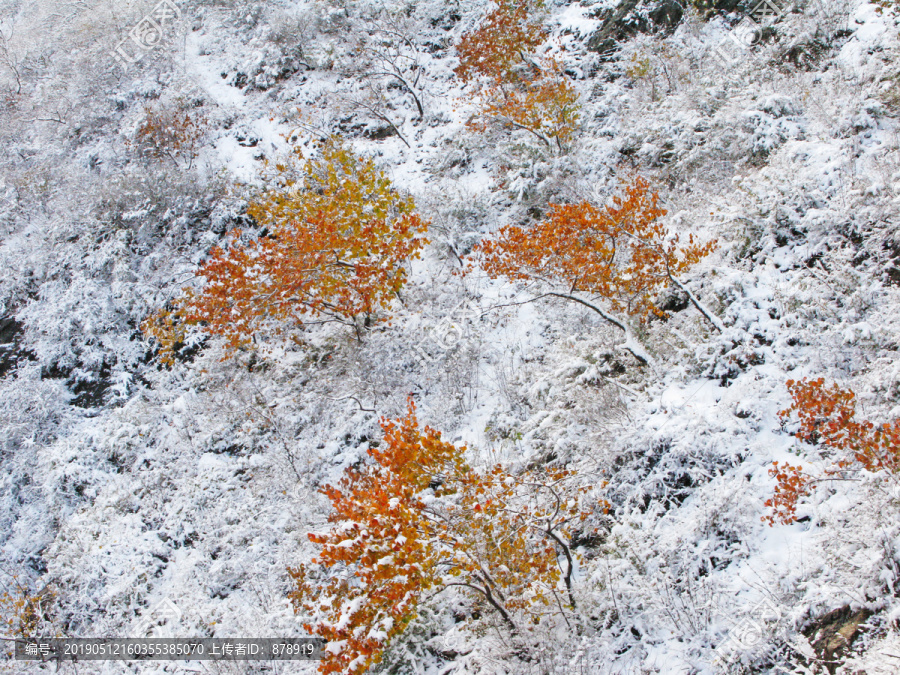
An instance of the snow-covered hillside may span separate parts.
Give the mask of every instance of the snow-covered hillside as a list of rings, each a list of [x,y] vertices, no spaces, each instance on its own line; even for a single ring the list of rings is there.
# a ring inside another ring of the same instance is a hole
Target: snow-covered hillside
[[[576,539],[578,620],[529,627],[524,651],[489,611],[463,592],[433,595],[372,672],[529,674],[900,673],[900,485],[892,472],[855,471],[845,480],[826,479],[799,502],[796,523],[765,523],[776,484],[772,462],[789,462],[820,478],[835,464],[835,451],[795,439],[796,422],[778,416],[792,403],[786,381],[820,377],[856,392],[858,416],[879,423],[900,418],[900,11],[890,0],[778,0],[764,20],[754,2],[658,0],[546,0],[544,55],[556,58],[579,96],[580,120],[569,148],[550,147],[523,130],[473,131],[474,89],[456,75],[457,45],[495,5],[483,0],[200,0],[163,3],[104,0],[0,0],[0,597],[3,637],[19,629],[15,598],[40,599],[35,625],[44,635],[278,637],[308,635],[288,596],[293,587],[288,572],[319,552],[306,534],[327,530],[331,504],[320,490],[363,462],[382,436],[380,418],[398,419],[412,396],[420,419],[466,450],[475,468],[501,463],[512,472],[544,463],[577,471],[593,490],[597,531]],[[358,335],[340,324],[311,325],[230,357],[221,339],[195,334],[172,367],[161,365],[140,323],[191,285],[211,249],[238,227],[251,239],[261,232],[245,209],[295,146],[308,158],[331,133],[376,162],[431,222],[427,244],[387,321]],[[623,181],[640,175],[659,193],[669,231],[717,246],[682,279],[713,322],[672,286],[657,299],[670,316],[629,325],[651,360],[644,366],[622,345],[622,331],[582,305],[540,295],[531,285],[494,279],[461,259],[507,224],[534,224],[553,203],[607,203]],[[159,662],[68,663],[60,673],[314,673],[316,663]],[[196,125],[190,146],[171,153],[149,153],[140,136],[149,118],[170,129],[186,113]],[[172,9],[142,53],[128,34],[163,5]],[[9,673],[52,672],[55,666],[0,660]]]

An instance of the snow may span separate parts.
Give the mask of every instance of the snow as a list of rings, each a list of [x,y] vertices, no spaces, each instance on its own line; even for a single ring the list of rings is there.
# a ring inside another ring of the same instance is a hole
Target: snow
[[[346,104],[365,81],[353,69],[353,36],[371,26],[356,14],[370,3],[199,3],[185,7],[181,32],[125,74],[106,52],[147,10],[141,5],[101,0],[67,4],[35,3],[4,15],[17,22],[10,44],[24,65],[24,93],[12,96],[11,70],[0,62],[0,133],[8,151],[0,168],[0,303],[25,328],[16,339],[27,356],[0,380],[0,571],[15,570],[34,593],[49,584],[57,591],[53,629],[80,635],[128,635],[165,599],[182,612],[162,627],[186,635],[305,635],[290,603],[287,567],[307,563],[317,554],[306,534],[328,530],[329,501],[318,491],[361,462],[380,435],[378,417],[398,417],[412,394],[421,420],[467,450],[472,464],[557,462],[581,471],[613,510],[597,519],[604,536],[578,565],[579,600],[597,620],[581,634],[542,624],[529,637],[548,646],[547,672],[713,673],[716,648],[767,599],[781,615],[766,625],[774,637],[741,653],[748,673],[794,668],[811,622],[844,604],[873,610],[872,629],[848,658],[847,672],[888,673],[896,670],[900,531],[895,519],[897,486],[875,476],[830,482],[800,504],[802,522],[769,528],[762,520],[775,483],[768,470],[775,460],[822,472],[833,459],[824,448],[797,444],[777,414],[790,403],[785,380],[819,376],[855,389],[865,418],[881,421],[900,416],[896,269],[900,194],[896,77],[898,18],[890,7],[826,0],[778,19],[777,40],[755,46],[730,70],[708,56],[732,23],[688,14],[675,31],[626,39],[619,59],[602,60],[583,45],[601,24],[600,3],[547,2],[552,48],[582,94],[582,129],[569,156],[549,156],[523,136],[478,136],[464,126],[475,102],[453,75],[453,42],[484,15],[488,2],[445,3],[412,3],[427,116],[417,123],[411,102],[395,89],[387,110],[411,148],[395,136],[369,138],[383,124]],[[313,326],[303,332],[304,344],[264,344],[258,359],[227,359],[214,339],[169,371],[148,360],[138,323],[192,282],[198,262],[234,226],[256,234],[239,216],[270,162],[288,153],[292,133],[309,157],[317,137],[343,129],[358,152],[377,158],[397,188],[410,191],[432,224],[431,243],[393,310],[394,320],[357,341],[339,326]],[[631,171],[650,177],[666,205],[670,230],[719,245],[683,282],[718,323],[715,331],[693,305],[624,334],[585,307],[561,301],[530,302],[534,289],[488,278],[477,270],[460,277],[457,256],[505,224],[526,222],[549,201],[606,200]],[[473,619],[466,595],[445,591],[428,602],[386,659],[403,673],[528,672],[498,636],[488,611]],[[194,167],[137,159],[128,141],[149,103],[201,98],[210,124]],[[78,672],[194,672],[188,664],[85,664]],[[825,42],[809,67],[793,66],[787,52],[817,35]],[[299,46],[307,65],[281,79],[277,64]],[[233,672],[313,672],[316,664],[296,663]],[[626,74],[633,55],[653,66],[643,78]],[[459,329],[459,338],[439,340],[449,325]],[[370,636],[383,638],[390,626],[372,626]],[[66,123],[38,121],[60,111]],[[653,364],[642,369],[628,349]]]

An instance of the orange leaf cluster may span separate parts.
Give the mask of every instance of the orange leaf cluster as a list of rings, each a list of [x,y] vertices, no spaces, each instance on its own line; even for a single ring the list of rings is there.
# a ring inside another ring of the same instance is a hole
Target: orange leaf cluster
[[[768,473],[777,480],[774,496],[765,502],[765,506],[772,509],[772,513],[763,518],[771,527],[777,523],[788,524],[796,522],[796,509],[800,498],[808,495],[810,488],[810,477],[802,473],[801,467],[793,466],[786,462],[782,465],[775,461]]]
[[[778,414],[787,422],[795,413],[801,425],[794,435],[799,439],[810,444],[821,444],[840,453],[833,467],[826,470],[826,477],[841,477],[844,471],[856,467],[873,473],[884,472],[894,475],[900,473],[900,419],[878,425],[868,421],[858,421],[856,417],[855,394],[835,384],[826,387],[823,377],[815,380],[788,381],[787,386],[793,399],[792,405]],[[796,522],[795,507],[801,497],[808,495],[816,479],[801,474],[799,468],[786,465],[782,468],[776,463],[769,473],[777,479],[775,496],[765,503],[774,512],[765,518],[772,526],[776,521],[786,524]]]
[[[298,585],[291,597],[297,607],[323,617],[316,626],[306,626],[338,650],[329,652],[320,667],[322,673],[360,672],[376,661],[387,642],[403,630],[415,616],[418,599],[434,585],[434,543],[423,529],[424,503],[421,496],[432,476],[456,472],[462,461],[456,448],[441,441],[439,433],[430,429],[420,432],[412,407],[405,421],[384,423],[385,450],[369,450],[376,464],[361,470],[349,469],[338,487],[328,486],[323,490],[335,509],[329,521],[339,524],[330,533],[323,535],[310,534],[309,539],[323,548],[315,562],[327,568],[349,569],[349,573],[336,574],[322,588],[311,582],[305,567],[289,571]]]
[[[533,15],[540,3],[503,1],[485,19],[479,28],[463,37],[457,48],[461,63],[454,71],[466,82],[478,80],[481,110],[467,125],[475,131],[484,131],[493,123],[528,131],[550,147],[555,143],[560,150],[572,139],[579,117],[578,95],[567,81],[559,64],[551,58],[533,58],[528,55],[546,39],[546,31]]]
[[[168,156],[177,162],[177,158],[196,159],[198,143],[206,131],[206,121],[202,113],[181,107],[167,107],[159,105],[145,108],[145,117],[138,127],[135,137],[135,141],[138,151],[144,155],[157,158]]]
[[[540,22],[532,17],[538,2],[502,0],[494,10],[488,14],[476,30],[465,35],[457,46],[460,64],[454,71],[464,81],[468,82],[477,77],[485,76],[497,81],[514,81],[518,70],[524,65],[527,53],[540,45],[546,38],[546,32]]]
[[[599,208],[587,202],[568,205],[553,204],[544,220],[529,228],[510,226],[502,228],[494,240],[481,243],[476,249],[484,258],[484,268],[493,279],[500,276],[515,280],[540,281],[564,287],[567,295],[582,292],[598,295],[608,301],[612,309],[643,317],[651,313],[664,314],[654,303],[654,296],[678,274],[685,272],[713,250],[715,242],[699,245],[690,235],[686,245],[681,245],[677,235],[670,236],[660,219],[667,212],[658,206],[658,195],[651,192],[648,181],[638,177],[631,185],[626,186],[623,197],[615,197],[610,205]]]
[[[416,615],[418,603],[426,593],[456,586],[468,590],[498,613],[513,632],[517,632],[516,611],[527,610],[538,620],[552,599],[558,607],[572,606],[571,581],[574,554],[568,547],[569,529],[583,522],[588,514],[578,506],[584,489],[571,486],[574,474],[561,470],[535,470],[514,476],[499,466],[485,472],[474,471],[463,460],[465,449],[443,442],[435,429],[419,427],[412,402],[403,420],[381,422],[386,436],[381,448],[369,450],[373,463],[362,469],[348,469],[339,485],[323,489],[333,504],[333,529],[325,534],[310,534],[310,540],[322,547],[313,567],[302,566],[289,571],[297,586],[290,596],[297,610],[311,618],[306,628],[330,643],[319,670],[324,673],[360,673],[378,660],[392,638],[401,633]],[[567,591],[568,601],[558,597]]]
[[[187,326],[201,326],[208,334],[224,336],[232,350],[248,346],[259,332],[281,333],[285,326],[302,325],[304,314],[349,324],[359,332],[357,317],[365,317],[365,326],[379,319],[373,315],[388,306],[406,282],[406,263],[420,254],[428,224],[415,212],[413,199],[399,195],[371,160],[356,157],[335,138],[325,143],[320,158],[306,163],[299,178],[286,178],[282,187],[265,193],[247,210],[269,233],[247,244],[235,243],[229,249],[215,248],[198,273],[206,282],[198,292],[187,290],[174,307],[157,313],[145,322],[143,330],[161,342],[163,359],[170,362],[175,346],[183,340]],[[279,171],[287,175],[290,167],[278,166]]]

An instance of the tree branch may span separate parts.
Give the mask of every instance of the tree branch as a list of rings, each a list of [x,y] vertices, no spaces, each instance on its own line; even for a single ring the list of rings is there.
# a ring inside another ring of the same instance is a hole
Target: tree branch
[[[717,317],[696,298],[692,292],[688,289],[673,275],[669,273],[668,277],[671,282],[687,295],[690,301],[714,328],[719,332],[724,332],[725,327],[721,320]]]
[[[513,634],[517,636],[519,632],[518,628],[511,618],[508,613],[497,601],[493,596],[489,587],[484,588],[464,582],[448,582],[445,587],[457,586],[466,587],[477,591],[483,594],[490,605],[496,609],[510,629]]]
[[[594,311],[607,321],[621,329],[626,334],[626,342],[619,346],[632,354],[642,365],[655,365],[655,360],[640,345],[626,324],[598,307],[576,296],[563,293],[553,292],[545,293],[546,296],[551,296],[569,300],[580,304]]]

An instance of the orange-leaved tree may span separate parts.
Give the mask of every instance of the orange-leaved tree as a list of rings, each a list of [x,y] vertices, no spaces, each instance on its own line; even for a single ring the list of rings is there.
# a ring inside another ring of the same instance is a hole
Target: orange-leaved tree
[[[501,229],[495,238],[481,242],[474,250],[484,269],[492,278],[503,277],[513,280],[539,283],[549,290],[538,297],[558,297],[583,304],[626,333],[624,348],[645,364],[652,360],[633,335],[624,314],[646,319],[650,314],[664,315],[654,300],[659,291],[671,284],[683,290],[708,321],[720,331],[723,325],[679,280],[678,275],[688,271],[714,249],[715,241],[700,245],[690,234],[686,244],[681,244],[678,235],[671,235],[660,219],[667,212],[658,205],[658,196],[644,179],[638,177],[605,207],[597,207],[588,202],[565,205],[552,204],[546,218],[531,227],[508,226]],[[609,309],[604,309],[591,301],[592,296],[602,299]]]
[[[321,321],[337,321],[353,327],[359,337],[361,328],[379,320],[376,313],[387,308],[406,282],[406,262],[419,256],[428,223],[415,213],[414,200],[397,192],[372,160],[358,157],[334,137],[323,144],[319,158],[304,163],[295,177],[289,164],[276,167],[285,178],[279,187],[263,193],[247,211],[269,233],[245,244],[236,237],[229,248],[214,248],[198,273],[204,282],[198,290],[189,289],[168,308],[153,315],[144,324],[144,330],[159,341],[163,360],[171,362],[175,347],[184,340],[188,328],[194,326],[211,335],[223,336],[232,350],[248,346],[260,332],[280,333],[286,328],[302,325],[307,314]]]
[[[464,36],[457,46],[460,63],[455,71],[463,81],[475,83],[481,108],[467,125],[475,131],[484,131],[496,124],[529,132],[548,146],[564,150],[573,137],[579,118],[578,94],[567,80],[560,64],[552,58],[538,57],[531,53],[546,39],[547,34],[536,14],[542,3],[501,0],[476,30]]]
[[[288,570],[297,586],[290,596],[298,613],[305,615],[307,629],[330,643],[319,669],[324,673],[359,673],[378,661],[388,645],[416,616],[419,602],[453,587],[471,595],[500,618],[514,636],[522,638],[520,616],[527,613],[530,625],[563,617],[574,609],[573,577],[577,556],[570,546],[570,536],[590,514],[581,504],[586,488],[577,486],[575,473],[550,467],[513,474],[499,465],[484,471],[473,470],[464,460],[465,449],[445,442],[433,428],[420,429],[411,400],[408,415],[399,421],[381,421],[385,434],[381,448],[369,450],[373,462],[361,469],[349,468],[338,486],[327,486],[323,491],[333,504],[332,531],[308,537],[322,549],[312,565]]]
[[[463,36],[456,48],[460,61],[455,71],[460,78],[467,82],[480,77],[488,77],[495,80],[513,81],[517,79],[517,72],[528,63],[529,53],[545,41],[547,34],[539,17],[534,16],[543,3],[525,0],[520,2],[509,0],[501,0],[496,8],[490,12],[475,30]]]
[[[769,473],[776,478],[775,495],[765,503],[773,511],[763,519],[771,525],[778,523],[789,524],[796,521],[796,509],[800,499],[808,495],[817,484],[825,480],[840,480],[859,470],[895,477],[900,473],[900,418],[879,425],[866,420],[856,420],[855,393],[836,384],[826,387],[824,378],[813,380],[788,380],[787,386],[793,400],[792,405],[779,413],[784,423],[796,416],[800,425],[793,435],[803,442],[822,445],[838,453],[833,465],[826,469],[820,478],[803,472],[801,467],[775,462]]]

